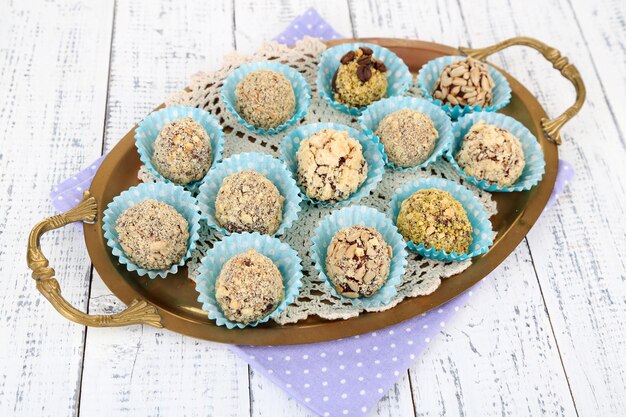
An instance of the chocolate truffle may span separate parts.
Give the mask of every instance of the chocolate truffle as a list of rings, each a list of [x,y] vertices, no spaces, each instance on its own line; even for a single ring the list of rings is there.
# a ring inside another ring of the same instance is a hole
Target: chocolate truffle
[[[260,173],[252,170],[244,170],[228,176],[224,179],[218,192],[215,203],[215,216],[219,225],[230,232],[258,232],[262,234],[274,234],[278,229],[282,221],[284,198],[273,183]]]
[[[383,62],[375,58],[371,49],[367,47],[361,47],[354,51],[350,51],[341,58],[339,67],[334,75],[331,86],[334,93],[334,97],[337,102],[345,104],[352,107],[362,107],[370,104],[385,97],[388,83],[386,73],[387,70]]]
[[[442,101],[443,104],[448,104],[452,106],[461,105],[479,106],[483,107],[492,104],[493,100],[493,90],[495,83],[489,72],[487,65],[480,61],[469,57],[447,65],[442,71],[433,91],[433,97]]]
[[[229,320],[246,324],[260,319],[273,312],[284,298],[284,288],[282,276],[276,265],[267,257],[250,248],[247,252],[237,255],[226,262],[223,266],[216,281],[216,299],[225,316]]]
[[[464,138],[461,148],[455,157],[458,164],[468,176],[473,176],[480,180],[485,180],[503,186],[513,185],[520,178],[525,166],[525,160],[521,143],[518,138],[505,129],[492,125],[486,124],[481,120],[474,124]]]
[[[358,189],[367,177],[368,166],[363,154],[361,144],[355,139],[349,136],[348,132],[329,129],[323,129],[302,141],[296,155],[298,164],[297,173],[297,180],[309,198],[329,202],[337,202],[347,198]]]
[[[332,239],[327,249],[326,264],[326,272],[338,293],[350,298],[369,297],[378,291],[384,284],[389,274],[392,255],[392,248],[386,242],[383,237],[375,228],[358,225],[340,229]]]
[[[266,129],[275,128],[289,120],[294,114],[296,106],[295,95],[291,83],[283,74],[270,70],[258,70],[248,74],[240,81],[235,90],[237,112],[242,118],[255,127]]]
[[[434,150],[439,135],[430,117],[416,110],[410,109],[403,109],[394,112],[386,116],[380,123],[376,133],[384,147],[385,153],[387,154],[389,161],[400,167],[414,167],[424,162]]]
[[[190,117],[179,119],[165,125],[161,130],[153,146],[154,152],[152,161],[157,171],[164,177],[178,184],[182,185],[202,179],[209,169],[212,162],[212,149],[208,134],[200,124]]]
[[[125,210],[118,218],[115,225],[115,229],[118,234],[119,243],[127,257],[142,268],[150,270],[164,270],[181,261],[187,250],[187,243],[189,238],[188,223],[184,217],[173,207],[165,203],[151,199],[147,199]]]
[[[396,224],[400,233],[404,236],[405,240],[409,240],[417,245],[421,243],[427,248],[433,247],[437,250],[442,250],[449,253],[453,251],[459,254],[466,253],[472,241],[472,226],[462,205],[448,192],[436,189],[423,189],[416,192],[402,202]]]

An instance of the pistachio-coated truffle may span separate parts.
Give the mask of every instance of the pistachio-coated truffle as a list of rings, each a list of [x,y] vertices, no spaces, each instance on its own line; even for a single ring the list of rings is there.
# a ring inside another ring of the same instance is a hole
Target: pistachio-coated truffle
[[[371,49],[366,47],[361,47],[354,51],[350,51],[341,58],[340,64],[332,80],[332,89],[334,93],[335,100],[346,105],[359,108],[370,104],[386,96],[387,87],[388,83],[387,79],[386,68],[383,62],[375,58]]]

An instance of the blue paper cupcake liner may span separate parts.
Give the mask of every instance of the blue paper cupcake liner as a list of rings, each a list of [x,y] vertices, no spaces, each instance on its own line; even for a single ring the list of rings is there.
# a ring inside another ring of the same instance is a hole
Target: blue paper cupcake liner
[[[225,326],[229,329],[237,328],[254,327],[277,316],[298,297],[302,282],[302,269],[301,260],[296,252],[288,245],[273,237],[256,233],[249,233],[233,234],[216,243],[207,253],[202,260],[197,279],[196,290],[199,294],[197,301],[202,302],[202,307],[208,314],[209,319],[215,320],[217,325]],[[215,284],[224,264],[233,257],[249,250],[253,249],[257,252],[269,258],[278,268],[282,276],[285,289],[285,298],[272,313],[254,322],[246,324],[231,321],[226,318],[215,297]]]
[[[199,189],[199,193],[197,197],[198,205],[201,210],[201,216],[212,227],[226,235],[231,233],[219,226],[215,216],[215,201],[224,179],[228,176],[243,170],[253,170],[263,175],[273,183],[285,200],[283,207],[283,219],[275,235],[281,235],[295,222],[301,209],[300,204],[302,200],[296,183],[284,162],[265,154],[259,153],[241,153],[226,159],[215,167],[205,178]]]
[[[386,73],[388,82],[387,92],[386,97],[403,96],[411,86],[413,81],[412,76],[406,64],[393,52],[383,47],[374,44],[366,43],[346,43],[327,49],[322,55],[318,64],[316,84],[318,92],[326,102],[334,108],[344,113],[357,116],[363,112],[366,107],[356,108],[340,103],[335,100],[331,85],[334,75],[340,64],[340,60],[347,52],[355,50],[362,46],[370,47],[373,51],[373,56],[384,63],[387,69]]]
[[[238,122],[245,126],[247,129],[261,135],[274,135],[294,125],[306,115],[310,106],[311,92],[310,87],[303,76],[296,69],[278,62],[264,61],[244,64],[229,74],[225,81],[221,91],[221,96],[222,100],[230,112],[234,115]],[[266,129],[256,127],[249,123],[238,113],[237,108],[235,91],[238,85],[249,73],[263,69],[270,70],[281,73],[290,81],[295,95],[296,105],[294,115],[284,123],[274,128]]]
[[[322,219],[314,233],[312,240],[312,246],[311,257],[320,276],[323,280],[324,286],[330,290],[332,294],[353,305],[365,309],[379,307],[390,303],[397,294],[397,286],[401,283],[407,261],[406,243],[393,223],[382,213],[372,208],[364,206],[350,206],[334,212]],[[369,297],[353,298],[345,297],[338,293],[325,271],[327,249],[334,235],[340,230],[355,225],[361,225],[375,228],[384,238],[387,244],[392,247],[392,256],[389,275],[384,285],[376,293]]]
[[[209,113],[201,109],[191,107],[180,106],[168,107],[152,113],[145,117],[139,124],[135,131],[135,142],[141,161],[152,174],[163,182],[172,182],[160,174],[152,162],[154,151],[154,144],[162,128],[167,124],[182,118],[190,117],[201,125],[209,136],[212,150],[212,160],[211,167],[207,173],[221,160],[224,143],[224,135],[219,120]],[[195,191],[202,181],[200,180],[181,185],[190,190]]]
[[[396,111],[404,109],[414,109],[428,116],[433,122],[439,136],[434,149],[430,156],[421,164],[414,167],[401,167],[396,165],[390,161],[382,143],[383,149],[383,158],[385,163],[393,169],[413,171],[425,167],[434,162],[442,156],[448,148],[452,140],[452,125],[449,116],[439,107],[423,99],[411,97],[393,97],[378,101],[369,106],[358,119],[359,123],[365,134],[380,141],[380,139],[375,133],[381,121],[388,115]]]
[[[453,124],[451,145],[446,153],[446,157],[456,170],[470,183],[484,190],[492,192],[513,192],[529,190],[539,183],[545,171],[545,161],[541,147],[537,139],[526,127],[516,120],[508,116],[497,113],[477,113],[465,115]],[[461,148],[465,136],[472,126],[481,119],[487,124],[491,124],[507,130],[520,140],[525,160],[525,167],[519,179],[513,184],[509,186],[502,186],[484,180],[480,180],[473,176],[467,176],[455,160],[455,156]]]
[[[311,199],[307,196],[305,191],[300,188],[304,200],[320,206],[327,207],[357,202],[362,198],[367,196],[376,186],[381,180],[384,173],[384,163],[382,153],[382,146],[377,138],[369,138],[361,132],[353,128],[341,124],[331,123],[316,123],[302,126],[295,129],[285,136],[280,145],[281,158],[285,163],[295,178],[297,178],[297,159],[296,155],[300,145],[301,141],[324,129],[332,129],[336,130],[347,131],[350,137],[354,138],[362,145],[364,158],[366,159],[368,166],[368,170],[367,177],[358,189],[346,199],[336,202],[324,202]]]
[[[446,191],[462,205],[466,212],[473,229],[472,240],[467,253],[459,254],[455,252],[448,253],[442,250],[437,250],[433,247],[426,248],[423,243],[407,242],[409,250],[416,252],[425,257],[445,261],[462,261],[486,253],[493,244],[494,233],[487,213],[482,204],[470,190],[452,181],[440,178],[429,178],[410,181],[396,190],[391,199],[389,213],[395,226],[401,205],[401,203],[418,190],[427,189],[437,189]]]
[[[158,182],[156,183],[145,183],[132,187],[113,198],[104,212],[103,223],[104,236],[107,241],[107,245],[112,248],[112,252],[126,268],[129,272],[136,271],[139,276],[147,275],[152,279],[158,277],[165,278],[167,274],[176,274],[179,266],[183,266],[195,248],[199,237],[200,221],[199,209],[191,193],[172,183]],[[167,270],[147,270],[138,266],[129,259],[124,252],[119,242],[119,237],[115,228],[115,224],[119,216],[127,209],[147,199],[151,199],[165,203],[175,208],[186,220],[189,226],[189,237],[187,245],[187,251],[179,263],[173,265]]]
[[[463,115],[473,112],[494,112],[504,107],[510,102],[511,96],[511,89],[509,84],[504,75],[487,63],[489,72],[495,83],[493,94],[493,105],[484,107],[467,105],[467,106],[456,105],[452,107],[448,104],[443,104],[441,100],[436,99],[432,96],[437,81],[445,66],[468,57],[462,56],[444,56],[430,61],[421,68],[417,76],[417,83],[425,98],[440,106],[454,120]]]

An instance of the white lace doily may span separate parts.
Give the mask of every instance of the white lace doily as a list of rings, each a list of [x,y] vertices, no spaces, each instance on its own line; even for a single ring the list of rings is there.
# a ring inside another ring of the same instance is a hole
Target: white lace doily
[[[267,42],[254,56],[235,53],[226,55],[223,68],[214,72],[204,72],[193,75],[189,91],[182,91],[165,101],[167,106],[182,105],[202,108],[219,118],[225,132],[224,158],[237,153],[254,151],[267,153],[278,158],[278,149],[280,141],[289,130],[273,136],[259,136],[247,130],[235,120],[220,100],[220,90],[226,76],[238,66],[251,61],[276,60],[295,68],[305,76],[312,89],[311,108],[301,124],[321,122],[336,122],[359,128],[356,118],[334,110],[317,94],[315,85],[318,57],[327,47],[315,38],[305,38],[292,48],[273,42]],[[334,209],[320,208],[305,203],[298,220],[280,239],[298,251],[303,262],[304,282],[299,298],[275,319],[280,324],[291,323],[305,319],[310,315],[316,315],[325,319],[345,319],[359,315],[362,310],[333,296],[325,289],[314,268],[310,256],[310,242],[312,234],[319,221]],[[391,304],[370,311],[379,311],[391,308],[405,298],[431,294],[440,284],[441,280],[459,273],[468,267],[471,261],[454,263],[431,260],[409,252],[409,261],[397,296]],[[393,171],[387,169],[380,184],[368,197],[361,200],[359,204],[367,205],[386,213],[391,195],[403,183],[416,178],[437,176],[463,183],[453,168],[444,161],[440,161],[419,172]],[[221,235],[204,225],[201,231],[199,244],[188,263],[190,279],[195,279],[201,259],[215,240]],[[489,215],[496,214],[496,205],[489,193],[466,184],[484,204]],[[138,175],[142,181],[156,181],[143,166]],[[409,91],[409,95],[420,95],[415,87]]]

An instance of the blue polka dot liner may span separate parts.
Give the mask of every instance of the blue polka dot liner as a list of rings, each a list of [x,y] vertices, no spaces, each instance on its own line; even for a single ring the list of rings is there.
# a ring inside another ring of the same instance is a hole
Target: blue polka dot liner
[[[335,109],[348,114],[358,116],[364,111],[366,107],[356,108],[340,103],[335,100],[331,85],[334,75],[340,64],[340,60],[347,52],[352,51],[364,46],[372,49],[374,57],[385,64],[388,84],[386,95],[388,97],[401,96],[405,94],[411,86],[413,82],[412,76],[406,64],[394,53],[388,49],[371,43],[345,43],[333,47],[326,50],[322,55],[318,64],[316,84],[318,92],[325,101]]]
[[[414,167],[401,167],[396,165],[390,161],[384,149],[384,144],[380,143],[383,147],[383,157],[385,164],[395,170],[401,170],[414,171],[425,167],[430,164],[435,162],[443,155],[450,145],[452,138],[452,124],[447,114],[439,107],[426,100],[412,97],[393,97],[378,101],[369,106],[358,119],[360,125],[366,135],[379,141],[381,140],[375,133],[381,121],[388,115],[396,111],[404,109],[411,109],[416,110],[428,116],[432,121],[439,135],[434,150],[424,162]]]
[[[353,128],[341,124],[333,123],[315,123],[301,126],[293,130],[285,136],[280,145],[280,150],[281,158],[296,179],[298,166],[297,159],[297,154],[300,144],[303,140],[324,129],[331,129],[348,132],[349,136],[355,139],[362,145],[363,151],[363,155],[368,165],[368,172],[365,180],[358,189],[347,198],[338,202],[327,202],[310,199],[306,194],[305,190],[300,188],[303,199],[317,205],[325,207],[335,206],[358,202],[362,198],[368,196],[369,194],[381,180],[384,173],[384,163],[382,153],[382,145],[378,142],[377,138],[369,138],[363,133]]]
[[[311,93],[310,87],[305,79],[296,69],[278,62],[266,61],[244,64],[229,74],[225,81],[221,91],[221,98],[227,108],[237,120],[241,124],[249,130],[261,135],[275,135],[294,125],[303,118],[307,113],[310,105]],[[254,126],[246,121],[237,111],[237,102],[235,92],[237,85],[250,73],[259,70],[270,70],[280,73],[286,77],[290,82],[294,92],[296,103],[295,111],[292,117],[282,124],[274,128],[266,129]]]
[[[152,161],[154,153],[154,144],[162,128],[167,124],[180,119],[190,117],[201,125],[207,133],[210,140],[212,151],[212,162],[209,170],[217,164],[221,159],[224,143],[224,136],[222,128],[217,118],[211,114],[201,109],[191,107],[179,106],[168,107],[154,112],[145,117],[139,124],[135,131],[135,142],[142,164],[158,179],[165,182],[172,182],[159,173]],[[182,186],[192,191],[196,191],[202,180],[197,180]]]
[[[381,307],[390,303],[397,294],[397,286],[401,283],[407,261],[406,243],[394,224],[382,213],[373,208],[357,205],[335,211],[321,220],[313,235],[311,255],[315,268],[324,282],[324,286],[335,296],[340,298],[344,301],[365,309]],[[334,235],[340,230],[355,225],[361,225],[375,228],[384,238],[387,244],[392,247],[392,256],[389,275],[384,285],[376,293],[369,297],[351,298],[345,297],[338,293],[325,272],[327,249]]]
[[[467,106],[444,104],[439,99],[435,99],[432,95],[437,81],[441,73],[446,66],[453,63],[468,58],[464,56],[444,56],[430,61],[423,66],[418,73],[417,78],[418,85],[425,98],[439,106],[454,120],[465,114],[476,112],[494,112],[506,106],[511,101],[511,87],[503,74],[487,63],[488,70],[495,83],[493,91],[492,105],[483,107],[479,106]]]
[[[486,253],[493,244],[493,240],[495,236],[488,214],[482,204],[474,194],[465,187],[452,181],[440,178],[426,178],[411,181],[398,188],[393,195],[390,203],[389,214],[395,226],[402,202],[417,191],[425,189],[439,189],[449,193],[464,207],[473,230],[472,240],[467,253],[458,254],[454,251],[449,253],[442,250],[437,250],[433,247],[427,247],[422,243],[408,241],[407,246],[410,250],[428,258],[444,261],[462,261]]]
[[[476,113],[463,116],[452,126],[452,143],[446,154],[446,158],[457,171],[461,175],[470,183],[481,189],[492,192],[516,192],[529,190],[540,182],[545,172],[545,162],[543,152],[537,138],[522,124],[511,117],[497,113]],[[465,136],[474,124],[480,120],[484,121],[484,123],[494,125],[507,130],[520,140],[525,160],[525,166],[519,179],[513,184],[509,186],[503,186],[484,180],[480,180],[473,176],[467,176],[454,158],[461,148]]]
[[[197,197],[202,219],[206,220],[209,226],[226,235],[231,233],[219,225],[215,217],[215,201],[224,179],[228,176],[244,170],[253,170],[263,175],[275,185],[280,193],[285,199],[283,207],[283,219],[275,235],[281,235],[295,222],[301,209],[300,204],[302,200],[296,183],[287,167],[282,161],[263,153],[241,153],[226,159],[217,165],[205,178],[201,186]]]
[[[151,280],[157,277],[165,278],[169,274],[176,274],[179,267],[184,265],[196,247],[196,243],[199,237],[200,221],[199,207],[190,192],[172,183],[158,182],[154,183],[145,183],[132,187],[113,198],[104,212],[103,223],[104,238],[107,240],[107,244],[112,250],[113,255],[117,257],[120,263],[125,266],[128,271],[135,272],[140,276],[148,275]],[[179,263],[173,265],[167,270],[147,270],[138,266],[129,259],[124,252],[119,242],[119,237],[115,227],[118,217],[127,209],[147,199],[151,199],[165,203],[171,206],[186,219],[189,226],[189,237],[187,245],[187,251]]]
[[[301,260],[296,251],[287,244],[282,242],[276,238],[266,235],[262,235],[256,233],[237,233],[227,236],[213,246],[202,260],[197,279],[196,291],[199,293],[198,300],[202,305],[203,310],[207,312],[209,319],[214,320],[218,326],[225,326],[229,329],[249,327],[254,327],[277,316],[283,311],[298,297],[303,278]],[[256,321],[245,324],[228,320],[225,316],[216,299],[215,290],[215,284],[224,264],[233,257],[248,251],[252,249],[269,258],[277,267],[282,275],[285,292],[285,297],[275,310],[268,315]]]

